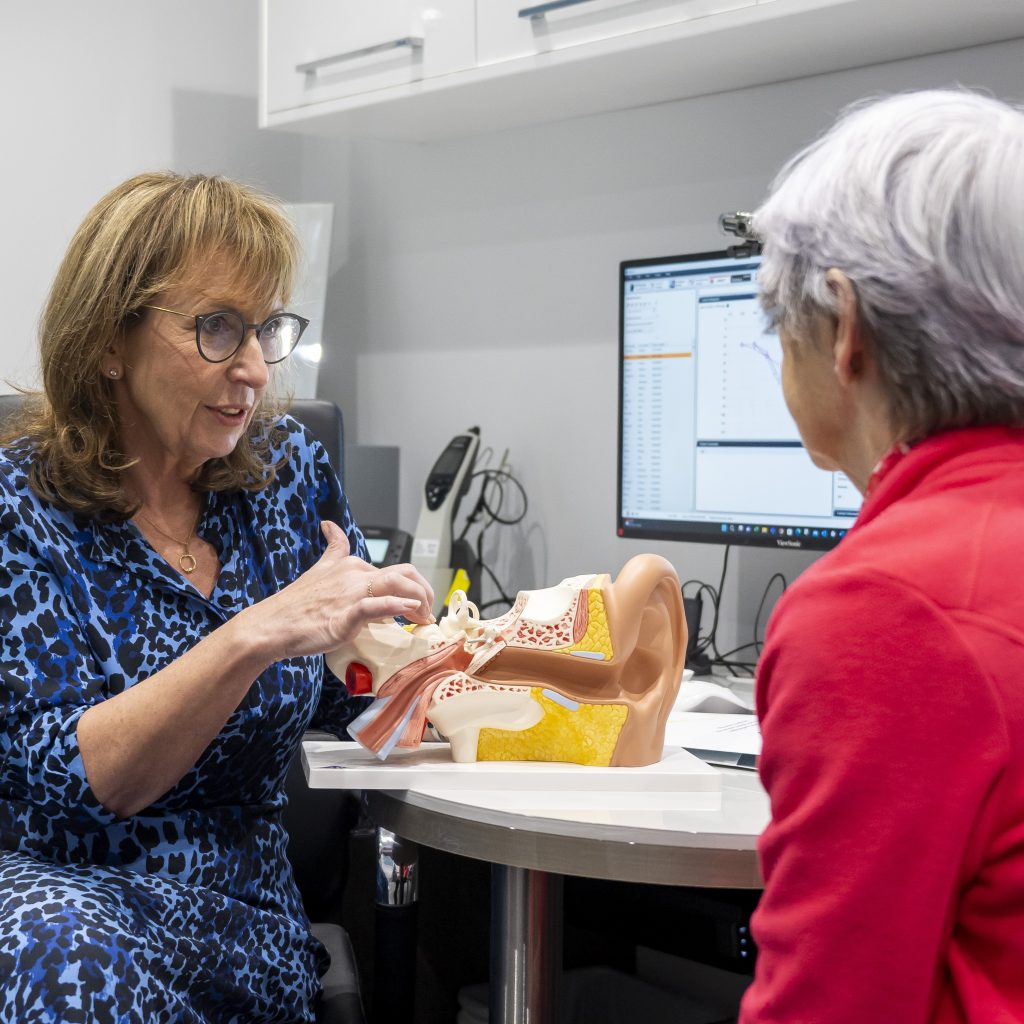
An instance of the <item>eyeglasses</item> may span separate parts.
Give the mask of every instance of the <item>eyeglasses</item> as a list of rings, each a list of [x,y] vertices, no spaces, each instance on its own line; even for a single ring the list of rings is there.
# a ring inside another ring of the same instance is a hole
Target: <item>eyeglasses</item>
[[[196,342],[200,355],[209,362],[217,363],[229,360],[241,347],[249,330],[254,331],[265,362],[270,364],[282,361],[292,352],[309,323],[307,319],[291,313],[276,313],[259,324],[249,324],[236,312],[227,310],[195,315],[151,305],[144,307],[195,320]]]

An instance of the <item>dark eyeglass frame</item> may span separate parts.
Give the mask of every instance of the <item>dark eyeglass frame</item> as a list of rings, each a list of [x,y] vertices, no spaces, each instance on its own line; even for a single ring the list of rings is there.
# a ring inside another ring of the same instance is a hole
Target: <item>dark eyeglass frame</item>
[[[302,335],[310,324],[309,320],[296,314],[288,312],[275,313],[259,324],[246,323],[240,313],[234,310],[218,310],[205,314],[191,314],[153,305],[144,304],[143,308],[152,309],[188,318],[194,319],[196,345],[200,355],[204,360],[213,363],[219,363],[231,360],[244,343],[249,331],[254,331],[266,364],[270,365],[278,363],[287,358],[295,348]],[[228,354],[219,359],[211,359],[203,349],[201,336],[204,323],[212,318],[227,315],[236,317],[243,325],[242,335],[237,346]],[[288,352],[276,359],[267,359],[261,343],[261,334],[270,323],[283,317],[288,317],[298,322],[299,329],[292,346]]]

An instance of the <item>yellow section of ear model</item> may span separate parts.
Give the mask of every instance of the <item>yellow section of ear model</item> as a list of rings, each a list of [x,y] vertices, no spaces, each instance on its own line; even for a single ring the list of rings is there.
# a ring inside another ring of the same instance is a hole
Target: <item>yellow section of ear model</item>
[[[544,715],[537,724],[525,730],[515,731],[486,728],[480,729],[477,750],[477,761],[504,761],[513,760],[558,761],[593,766],[609,766],[620,734],[630,711],[625,704],[592,704],[578,703],[548,690],[532,687],[530,696],[542,706]]]
[[[594,657],[595,660],[610,661],[613,656],[608,620],[602,590],[598,587],[593,587],[587,590],[588,612],[588,626],[585,634],[578,643],[557,649],[559,653],[572,654]]]

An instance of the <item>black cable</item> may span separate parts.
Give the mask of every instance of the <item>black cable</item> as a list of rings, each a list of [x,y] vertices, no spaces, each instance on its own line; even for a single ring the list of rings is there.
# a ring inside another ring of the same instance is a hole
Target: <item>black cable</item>
[[[490,518],[482,525],[476,540],[476,552],[478,565],[491,579],[500,594],[500,600],[510,605],[514,599],[508,595],[496,575],[483,559],[484,538],[488,529],[496,523],[503,525],[514,525],[524,518],[528,509],[528,500],[521,484],[507,472],[500,470],[494,471],[484,470],[481,486],[481,495],[478,503]],[[504,483],[506,479],[516,487],[522,501],[522,509],[517,516],[504,517],[499,514],[505,498]],[[497,505],[493,508],[487,494],[488,485],[497,489]],[[499,601],[495,600],[484,605],[486,609]]]
[[[713,656],[712,661],[717,661],[721,656],[717,648],[717,632],[720,616],[722,594],[728,563],[731,546],[726,543],[723,558],[723,563],[718,587],[717,589],[702,581],[694,579],[688,580],[681,585],[684,596],[687,585],[695,584],[699,587],[696,594],[700,595],[706,591],[710,596],[713,613],[711,626],[709,632],[702,638],[698,635],[698,640],[695,644],[693,655],[703,655],[710,649]]]
[[[475,508],[468,518],[466,526],[463,530],[463,536],[468,526],[472,524],[473,516],[479,516],[480,511],[485,508],[491,514],[496,514],[487,501],[487,485],[504,481],[511,483],[518,490],[523,503],[523,510],[513,517],[506,519],[498,517],[503,524],[513,524],[521,520],[525,515],[528,508],[528,500],[524,489],[519,481],[514,477],[510,471],[502,469],[485,468],[474,471],[467,482],[467,491],[475,479],[481,478],[481,487]],[[499,499],[499,509],[501,503]]]
[[[723,653],[719,656],[719,660],[723,661],[738,653],[753,647],[756,648],[756,641],[750,641],[752,642],[745,643]]]
[[[777,579],[782,581],[782,590],[779,596],[786,591],[788,584],[784,575],[780,572],[776,572],[769,580],[762,595],[755,618],[754,629],[754,644],[757,655],[760,656],[763,645],[763,639],[759,638],[760,632],[760,621],[762,612],[773,584]]]
[[[475,525],[484,513],[490,517],[484,528],[495,523],[503,525],[515,525],[525,517],[528,511],[528,499],[521,483],[507,470],[485,468],[471,473],[469,487],[474,479],[481,478],[481,486],[474,508],[468,515],[462,531],[457,539],[463,539],[471,526]],[[504,500],[504,485],[505,481],[514,486],[519,493],[522,503],[522,510],[516,515],[509,517],[503,517],[499,513]],[[488,484],[498,488],[497,508],[492,508],[487,493]]]
[[[500,597],[482,604],[478,610],[482,613],[486,609],[496,604],[504,603],[510,606],[515,599],[507,595],[502,584],[493,571],[483,560],[483,538],[486,527],[481,530],[476,539],[476,555],[477,563],[482,571],[486,572],[499,592]]]
[[[730,673],[734,674],[738,671],[743,672],[753,678],[756,674],[757,662],[733,660],[728,656],[733,652],[726,652],[726,654],[714,660],[713,665],[719,667],[727,669]],[[744,648],[735,648],[736,652]],[[748,643],[747,647],[752,646]]]
[[[480,478],[480,489],[475,503],[457,539],[463,540],[472,527],[481,524],[475,540],[474,548],[479,572],[487,575],[498,591],[500,597],[482,604],[478,610],[482,613],[496,605],[511,605],[515,599],[507,594],[502,583],[483,557],[484,540],[488,530],[495,524],[510,526],[521,522],[527,515],[529,504],[525,490],[521,483],[507,470],[485,468],[471,473],[469,487],[475,479]],[[516,514],[501,514],[506,501],[506,489],[508,485],[517,491],[522,507]]]
[[[484,480],[482,493],[489,484],[497,487],[499,491],[499,498],[496,509],[490,509],[490,502],[485,502],[488,511],[492,518],[490,523],[497,523],[503,525],[514,525],[522,521],[528,510],[528,500],[524,489],[520,482],[507,471],[503,470],[487,471],[489,478]],[[517,515],[507,518],[498,514],[504,501],[504,481],[513,485],[518,490],[522,503],[522,509]]]
[[[717,597],[717,593],[711,585],[698,580],[688,580],[682,586],[684,598],[687,597],[685,588],[691,584],[697,584],[698,588],[693,596],[700,596],[706,592],[708,596],[708,602],[713,610]],[[706,650],[710,638],[708,634],[701,638],[698,630],[698,637],[694,647],[695,653],[700,653]]]
[[[779,572],[775,572],[771,577],[763,590],[755,618],[753,640],[723,653],[715,652],[714,664],[731,669],[738,668],[749,672],[753,675],[756,670],[756,663],[729,660],[732,656],[753,647],[757,655],[760,656],[763,645],[763,640],[760,636],[760,627],[761,617],[772,588],[777,579],[782,582],[782,593],[788,586],[785,576]]]
[[[731,545],[726,544],[723,559],[722,569],[717,590],[717,597],[714,607],[714,617],[710,637],[710,649],[716,661],[721,658],[717,645],[717,629],[720,617],[721,605]]]

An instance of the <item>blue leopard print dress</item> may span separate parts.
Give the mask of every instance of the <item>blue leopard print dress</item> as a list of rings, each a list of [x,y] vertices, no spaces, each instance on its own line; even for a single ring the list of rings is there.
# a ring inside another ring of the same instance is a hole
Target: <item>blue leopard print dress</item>
[[[313,723],[339,733],[366,701],[348,701],[341,683],[325,671],[322,657],[297,658],[276,664],[259,677],[194,768],[167,794],[139,814],[119,821],[96,800],[86,779],[76,739],[76,723],[87,708],[158,672],[243,608],[279,590],[313,564],[323,552],[319,509],[340,508],[353,553],[365,557],[365,547],[322,447],[289,416],[276,454],[292,453],[270,488],[258,493],[209,494],[197,532],[217,550],[223,570],[208,600],[151,549],[132,523],[105,525],[58,510],[30,493],[27,483],[28,454],[16,446],[0,452],[0,959],[0,1022],[90,1024],[251,1024],[310,1021],[327,955],[311,933],[285,856],[286,837],[281,820],[283,779],[305,729]]]

